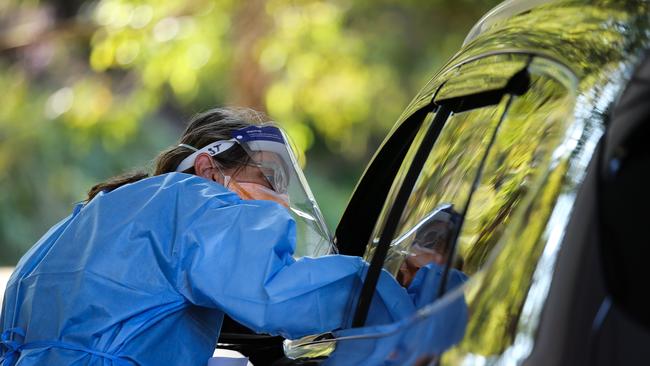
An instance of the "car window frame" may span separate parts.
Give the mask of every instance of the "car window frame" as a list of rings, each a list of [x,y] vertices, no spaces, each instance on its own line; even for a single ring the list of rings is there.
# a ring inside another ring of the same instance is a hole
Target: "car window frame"
[[[370,262],[370,266],[364,279],[358,298],[352,302],[356,304],[351,327],[360,327],[364,326],[377,283],[391,243],[395,236],[398,224],[406,206],[409,197],[423,167],[441,132],[452,113],[456,113],[497,104],[505,96],[523,95],[527,90],[530,79],[528,72],[528,67],[534,56],[527,54],[527,60],[522,69],[514,73],[502,88],[483,90],[478,89],[471,94],[440,100],[436,100],[437,92],[433,98],[433,103],[437,108],[437,113],[417,151],[412,164],[409,168],[405,178],[398,189],[397,197],[390,208],[386,220],[386,224],[379,234],[379,240]],[[457,239],[458,232],[457,230],[452,238],[451,254],[444,270],[441,284],[445,283],[450,267]],[[489,152],[488,148],[480,159],[484,160]],[[445,83],[441,83],[437,90],[438,91],[445,87]],[[369,234],[367,242],[371,239]]]

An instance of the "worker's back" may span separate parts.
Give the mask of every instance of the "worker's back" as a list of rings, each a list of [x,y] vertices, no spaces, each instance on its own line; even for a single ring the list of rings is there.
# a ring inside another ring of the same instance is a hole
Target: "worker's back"
[[[216,184],[194,176],[174,174],[147,179],[98,196],[85,206],[77,205],[71,215],[48,232],[22,259],[8,283],[2,315],[2,324],[6,336],[11,336],[17,347],[22,344],[18,365],[87,365],[122,364],[119,359],[134,361],[138,364],[160,365],[182,358],[189,365],[203,365],[213,352],[223,315],[222,311],[192,305],[176,288],[180,277],[178,262],[183,233],[173,231],[178,227],[187,227],[203,206],[219,202],[225,205],[239,198]],[[205,205],[196,205],[196,196],[200,196]]]

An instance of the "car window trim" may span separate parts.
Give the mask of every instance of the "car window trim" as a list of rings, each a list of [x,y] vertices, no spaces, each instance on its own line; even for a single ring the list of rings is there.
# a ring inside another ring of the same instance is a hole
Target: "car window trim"
[[[339,254],[363,256],[370,237],[383,206],[383,202],[372,203],[375,196],[386,196],[402,163],[418,132],[429,114],[436,112],[436,107],[431,101],[426,105],[412,113],[383,144],[362,176],[354,191],[335,231],[335,244]]]
[[[410,195],[411,190],[415,183],[430,151],[433,146],[452,111],[448,106],[441,105],[426,133],[426,134],[413,159],[413,163],[409,168],[392,207],[390,209],[386,221],[386,225],[381,235],[366,275],[360,294],[355,313],[353,318],[352,327],[360,327],[364,325],[366,320],[371,301],[375,291],[376,284],[378,280],[391,242],[398,225],[400,217]],[[389,239],[387,233],[391,234]]]

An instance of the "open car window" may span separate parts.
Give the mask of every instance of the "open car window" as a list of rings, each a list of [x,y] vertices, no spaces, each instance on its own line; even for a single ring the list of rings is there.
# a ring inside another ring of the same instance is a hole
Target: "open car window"
[[[438,235],[435,230],[428,230],[432,226],[439,226],[438,217],[447,216],[441,212],[434,216],[434,208],[438,205],[450,204],[444,211],[457,215],[457,206],[464,201],[460,196],[467,196],[480,159],[486,152],[487,139],[493,131],[508,102],[504,97],[508,82],[530,62],[530,56],[519,54],[499,54],[474,61],[463,65],[444,74],[436,83],[441,85],[435,97],[436,102],[453,104],[456,111],[444,120],[436,121],[444,126],[421,172],[415,187],[411,193],[405,210],[393,239],[384,266],[390,272],[399,278],[399,270],[408,258],[415,260],[411,248],[416,248],[420,253],[427,250],[420,245],[413,245],[416,235],[421,242],[425,230],[429,235]],[[414,157],[434,119],[430,117],[421,127],[402,164],[384,201],[382,210],[376,223],[365,252],[364,258],[369,261],[373,258],[380,236],[384,232],[389,212],[395,205],[397,195],[404,183],[407,173],[412,167]],[[455,196],[456,205],[449,199],[445,203],[443,197],[434,197],[426,190],[433,186],[442,184],[452,176],[463,177],[464,182],[449,182],[453,186],[446,194]],[[437,169],[436,164],[444,165],[441,169]],[[473,98],[464,98],[470,94]],[[421,200],[424,194],[427,200]],[[427,186],[421,182],[429,182]]]
[[[504,97],[499,104],[478,109],[452,114],[446,122],[435,145],[426,162],[411,194],[383,266],[407,287],[417,268],[413,262],[421,262],[423,257],[427,257],[440,259],[445,253],[435,251],[442,249],[443,241],[450,241],[450,228],[437,218],[457,214],[469,196],[471,186],[477,172],[481,158],[486,152],[487,139],[491,136],[508,104],[508,99]],[[386,206],[373,234],[373,240],[366,254],[366,259],[371,260],[377,243],[384,227],[388,211],[400,186],[395,184],[386,202]],[[412,162],[406,158],[400,174],[405,174]],[[415,143],[411,150],[416,150]],[[443,209],[442,205],[449,206]],[[453,225],[450,219],[448,224]]]

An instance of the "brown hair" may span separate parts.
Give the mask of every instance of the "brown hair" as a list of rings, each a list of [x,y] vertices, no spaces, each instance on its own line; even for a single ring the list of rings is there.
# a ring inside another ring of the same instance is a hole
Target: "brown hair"
[[[181,161],[194,152],[192,149],[177,145],[184,144],[199,149],[214,141],[230,139],[232,131],[268,121],[267,117],[261,113],[247,108],[215,108],[195,115],[191,118],[187,127],[180,138],[177,144],[165,150],[160,153],[154,160],[154,170],[153,175],[157,175],[174,172]],[[87,201],[92,200],[100,191],[111,191],[123,185],[141,180],[150,176],[148,172],[138,171],[116,176],[93,186],[88,193]],[[213,158],[217,164],[225,169],[231,169],[241,167],[247,163],[248,157],[244,150],[236,144],[233,148]],[[194,174],[194,167],[183,172]]]

